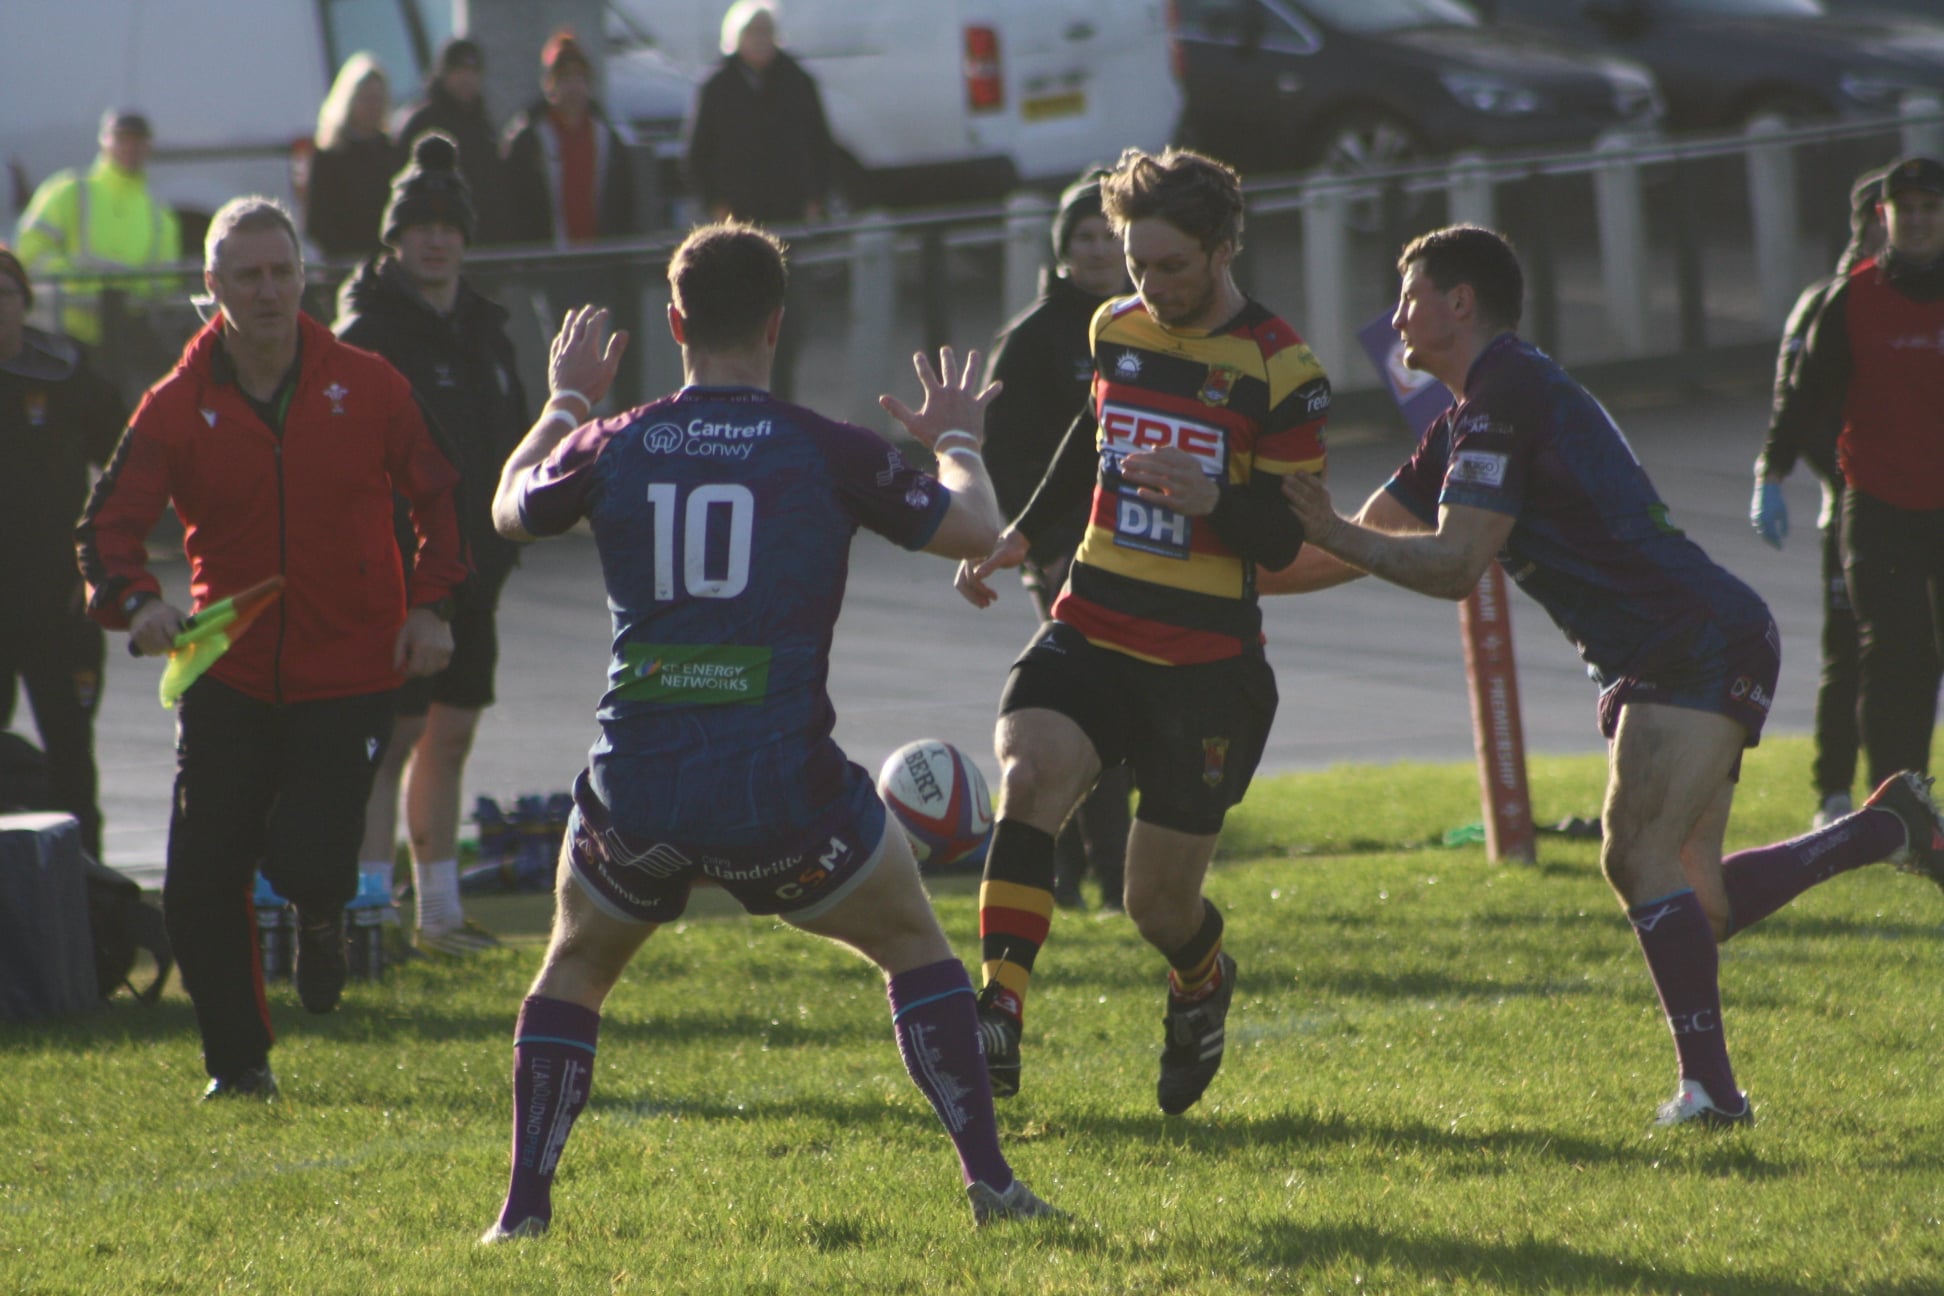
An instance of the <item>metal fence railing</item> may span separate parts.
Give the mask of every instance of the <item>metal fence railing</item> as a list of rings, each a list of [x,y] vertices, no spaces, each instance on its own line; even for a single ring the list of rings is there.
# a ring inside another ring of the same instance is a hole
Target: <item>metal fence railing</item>
[[[1413,234],[1459,219],[1491,224],[1514,237],[1529,273],[1526,334],[1571,365],[1641,361],[1693,376],[1721,359],[1771,347],[1800,285],[1828,271],[1847,236],[1847,191],[1856,173],[1911,150],[1944,154],[1944,112],[1935,100],[1916,100],[1894,119],[1797,127],[1759,121],[1742,133],[1693,139],[1611,139],[1584,153],[1454,158],[1434,165],[1367,175],[1251,179],[1246,251],[1237,264],[1247,289],[1292,321],[1319,352],[1341,391],[1376,385],[1356,351],[1355,329],[1394,300],[1396,251]],[[1000,204],[917,212],[875,213],[783,232],[792,246],[794,279],[785,328],[795,333],[794,379],[778,385],[822,409],[882,426],[876,394],[909,383],[908,353],[944,343],[983,347],[1006,318],[1029,303],[1049,252],[1050,198],[1027,192]],[[546,340],[565,306],[583,299],[605,302],[637,337],[619,399],[634,402],[680,384],[679,357],[663,326],[666,264],[680,231],[664,231],[569,251],[482,248],[467,259],[473,283],[508,308],[529,387],[542,382]],[[133,392],[160,376],[200,319],[188,298],[201,289],[198,265],[153,272],[141,296],[120,291],[108,276],[100,364]],[[308,309],[328,322],[346,265],[312,265]],[[65,286],[58,278],[40,285],[39,322],[58,318]]]

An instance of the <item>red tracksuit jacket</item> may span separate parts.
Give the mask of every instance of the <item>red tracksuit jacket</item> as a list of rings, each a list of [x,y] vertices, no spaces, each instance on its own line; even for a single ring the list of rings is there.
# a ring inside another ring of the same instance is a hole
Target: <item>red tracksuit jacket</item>
[[[405,378],[380,357],[342,343],[309,316],[300,316],[300,366],[279,438],[237,388],[220,347],[220,317],[194,338],[171,373],[147,392],[89,501],[76,534],[91,616],[110,629],[127,628],[123,602],[138,590],[160,591],[147,566],[146,539],[166,504],[172,503],[183,525],[193,599],[198,609],[280,573],[287,579],[282,596],[209,671],[211,676],[260,701],[295,702],[372,693],[400,685],[392,654],[409,604],[393,526],[393,490],[409,501],[419,544],[409,606],[431,604],[447,596],[467,574],[452,496],[457,473],[433,440]]]

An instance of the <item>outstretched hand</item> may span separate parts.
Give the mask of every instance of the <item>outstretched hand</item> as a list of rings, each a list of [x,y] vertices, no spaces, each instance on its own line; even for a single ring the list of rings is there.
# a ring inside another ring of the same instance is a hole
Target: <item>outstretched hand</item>
[[[583,395],[591,406],[598,404],[611,388],[630,337],[625,330],[608,334],[609,313],[605,308],[583,305],[569,311],[551,345],[549,356],[548,383],[550,392],[573,391]]]
[[[893,395],[881,395],[878,402],[918,441],[929,449],[945,431],[954,430],[969,434],[979,445],[983,445],[985,409],[1002,388],[998,382],[979,387],[980,354],[976,349],[967,352],[963,366],[956,366],[953,347],[941,347],[937,371],[924,351],[915,353],[912,360],[925,397],[920,408],[914,411]]]
[[[953,585],[967,601],[980,608],[988,607],[998,598],[997,592],[987,583],[987,578],[996,570],[1017,568],[1027,559],[1030,546],[1028,538],[1009,527],[1000,534],[993,548],[986,558],[975,563],[969,559],[961,561]]]

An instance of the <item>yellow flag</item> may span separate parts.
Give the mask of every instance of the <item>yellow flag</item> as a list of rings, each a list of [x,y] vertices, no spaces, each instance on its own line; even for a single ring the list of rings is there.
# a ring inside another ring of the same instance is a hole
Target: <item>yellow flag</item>
[[[171,709],[182,694],[216,662],[280,594],[285,580],[281,575],[272,577],[240,593],[217,602],[186,618],[171,650],[159,685],[160,705]]]

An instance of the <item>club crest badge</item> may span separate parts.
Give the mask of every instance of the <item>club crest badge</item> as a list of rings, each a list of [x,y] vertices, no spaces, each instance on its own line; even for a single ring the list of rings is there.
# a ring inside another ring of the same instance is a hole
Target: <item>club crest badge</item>
[[[1236,383],[1241,376],[1241,369],[1226,365],[1211,365],[1197,397],[1208,406],[1225,406],[1230,399]]]
[[[333,382],[323,389],[323,394],[332,402],[331,414],[342,415],[346,412],[342,403],[345,397],[349,395],[350,391],[340,383]]]
[[[1227,737],[1206,737],[1202,741],[1204,755],[1203,782],[1210,788],[1220,786],[1225,776],[1226,758],[1230,743]]]

